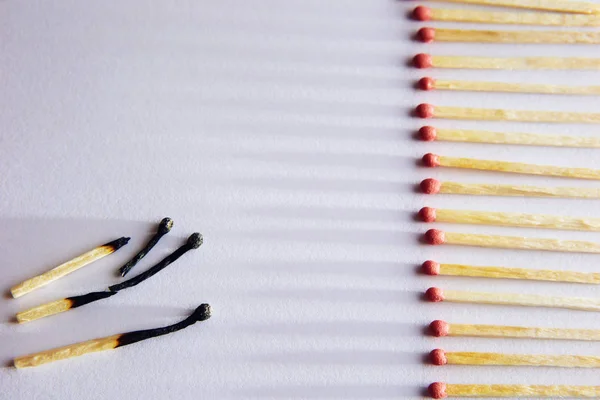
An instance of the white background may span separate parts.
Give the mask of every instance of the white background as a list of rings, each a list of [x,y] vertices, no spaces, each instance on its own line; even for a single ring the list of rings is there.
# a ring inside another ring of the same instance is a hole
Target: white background
[[[539,368],[424,366],[422,356],[435,347],[461,351],[600,355],[594,343],[445,338],[427,338],[422,329],[433,319],[467,323],[494,323],[555,327],[600,328],[600,320],[595,313],[562,310],[424,303],[419,296],[427,287],[572,296],[597,296],[597,288],[584,285],[422,277],[414,271],[427,257],[446,262],[600,272],[597,256],[420,245],[419,236],[430,226],[414,221],[414,213],[422,206],[586,216],[597,216],[598,201],[428,196],[415,193],[414,185],[427,176],[465,182],[598,186],[593,182],[424,168],[416,162],[426,152],[567,166],[600,167],[597,150],[417,142],[412,136],[421,123],[409,113],[417,103],[527,109],[598,112],[599,98],[414,91],[413,84],[423,73],[442,78],[600,85],[598,72],[416,70],[406,65],[413,54],[583,56],[598,55],[598,46],[419,44],[410,39],[420,25],[405,16],[417,3],[388,0],[129,1],[7,0],[0,2],[0,274],[2,290],[100,244],[124,235],[133,237],[129,246],[43,289],[16,300],[0,298],[0,399],[375,399],[420,398],[423,387],[436,380],[460,383],[598,384],[598,371]],[[194,230],[204,233],[205,244],[142,285],[105,300],[20,327],[10,321],[15,312],[55,299],[102,289],[119,281],[113,272],[144,245],[163,216],[173,217],[176,227],[132,273],[139,273],[180,245]],[[12,357],[107,335],[177,322],[203,301],[213,305],[213,319],[172,335],[110,351],[25,370],[9,368]],[[581,135],[600,133],[597,126],[433,121],[434,126]],[[450,230],[600,241],[600,234],[501,228],[439,225]]]

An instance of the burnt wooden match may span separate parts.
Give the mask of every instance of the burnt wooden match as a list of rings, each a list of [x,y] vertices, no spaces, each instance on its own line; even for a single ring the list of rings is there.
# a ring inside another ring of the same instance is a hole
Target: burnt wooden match
[[[143,249],[139,252],[129,261],[119,269],[119,274],[123,277],[156,245],[161,238],[171,230],[173,225],[173,221],[171,218],[165,217],[159,224],[157,231]]]
[[[209,304],[201,304],[192,314],[185,319],[175,324],[159,328],[135,331],[126,333],[118,334],[107,337],[95,339],[45,351],[15,358],[13,363],[16,368],[22,368],[33,367],[52,362],[65,359],[80,356],[89,353],[113,349],[155,337],[171,333],[185,328],[197,322],[204,321],[211,317],[211,308]]]

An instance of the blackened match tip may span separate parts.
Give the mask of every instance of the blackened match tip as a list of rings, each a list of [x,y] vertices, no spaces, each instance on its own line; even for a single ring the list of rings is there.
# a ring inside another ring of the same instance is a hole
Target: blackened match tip
[[[197,307],[193,313],[192,316],[196,321],[202,321],[206,320],[210,318],[212,314],[211,306],[208,304],[204,303]]]
[[[122,237],[120,238],[115,240],[104,245],[104,246],[108,246],[113,248],[114,251],[116,251],[127,244],[129,242],[131,238],[129,237]]]
[[[174,223],[172,219],[168,217],[164,217],[161,221],[159,225],[158,232],[165,234],[169,232],[172,228]]]
[[[190,246],[190,248],[195,249],[199,248],[203,243],[203,235],[197,232],[190,235],[190,236],[187,241],[188,246]]]

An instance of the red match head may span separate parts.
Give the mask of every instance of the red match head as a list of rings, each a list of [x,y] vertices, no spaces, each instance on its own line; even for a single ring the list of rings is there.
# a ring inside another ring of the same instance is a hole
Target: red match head
[[[435,208],[428,207],[424,207],[419,211],[418,215],[420,219],[424,222],[429,223],[435,222],[436,218],[436,212]]]
[[[420,41],[426,43],[430,43],[434,41],[435,37],[435,29],[430,27],[423,27],[417,32],[417,36]]]
[[[440,302],[444,301],[444,294],[442,289],[434,287],[430,287],[425,293],[425,296],[429,301],[434,302]]]
[[[430,384],[428,388],[428,392],[430,396],[431,397],[435,399],[442,399],[447,397],[446,390],[446,384],[441,382],[435,382],[431,384]]]
[[[427,21],[431,20],[432,14],[432,12],[430,8],[423,6],[417,6],[413,11],[412,15],[415,20],[422,21]]]
[[[440,164],[438,155],[431,153],[427,153],[422,157],[422,161],[425,166],[431,168],[438,167]]]
[[[416,68],[423,69],[429,68],[433,65],[432,61],[432,57],[429,54],[421,53],[414,56],[413,60],[413,64]]]
[[[439,275],[440,269],[440,264],[436,262],[431,260],[426,260],[422,265],[422,269],[423,273],[429,275],[434,276]]]
[[[419,118],[421,118],[425,119],[434,117],[434,113],[435,109],[433,105],[425,103],[422,103],[417,106],[415,110],[416,114]]]
[[[441,186],[441,182],[435,179],[431,178],[427,178],[420,183],[420,188],[424,194],[435,194],[439,193]]]
[[[435,128],[431,126],[424,126],[419,129],[419,136],[421,140],[430,142],[431,141],[435,141],[436,137],[437,137],[437,133]]]
[[[447,322],[440,320],[433,320],[429,326],[429,331],[431,335],[438,337],[443,337],[448,335],[449,331],[449,325]]]
[[[440,245],[445,243],[445,234],[443,231],[435,229],[429,229],[425,234],[425,239],[428,244],[433,245]]]
[[[446,365],[447,363],[447,359],[445,355],[445,351],[442,349],[434,349],[430,354],[430,360],[432,364],[440,366],[442,365]]]
[[[419,89],[425,91],[429,91],[435,89],[435,81],[433,78],[429,77],[423,77],[418,81],[418,85]]]

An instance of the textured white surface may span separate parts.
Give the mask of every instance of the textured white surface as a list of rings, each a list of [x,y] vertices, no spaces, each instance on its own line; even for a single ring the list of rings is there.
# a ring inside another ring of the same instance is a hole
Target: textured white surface
[[[422,124],[409,113],[422,100],[436,104],[529,109],[598,111],[599,98],[459,93],[417,93],[411,86],[423,73],[405,64],[417,52],[470,55],[598,55],[598,46],[417,44],[409,37],[420,25],[404,17],[415,4],[390,0],[128,1],[0,1],[0,223],[0,274],[3,290],[98,244],[123,235],[133,236],[128,247],[46,288],[16,300],[0,298],[0,362],[7,364],[15,356],[102,336],[176,322],[202,301],[212,303],[214,318],[176,334],[112,351],[28,370],[0,369],[0,399],[382,399],[419,398],[422,387],[436,380],[464,383],[598,384],[597,371],[538,368],[431,367],[422,364],[423,354],[437,346],[456,351],[502,351],[520,353],[598,354],[594,343],[473,339],[431,339],[421,333],[432,318],[465,323],[497,323],[559,327],[600,328],[598,314],[563,310],[423,303],[419,293],[430,287],[597,297],[597,287],[562,284],[423,277],[415,273],[416,265],[429,257],[444,262],[598,271],[598,256],[424,246],[417,239],[429,226],[415,222],[412,215],[422,206],[547,213],[579,216],[596,215],[598,201],[423,196],[414,192],[414,185],[427,176],[459,181],[564,184],[567,180],[451,170],[426,170],[415,163],[424,152],[600,168],[597,150],[539,148],[416,142],[411,135]],[[141,247],[163,215],[175,219],[174,231],[132,272],[138,273],[177,247],[195,229],[205,234],[205,244],[144,284],[96,304],[22,326],[8,322],[16,311],[50,300],[97,290],[118,281],[113,272]],[[598,72],[508,72],[428,70],[433,77],[600,85]],[[573,134],[599,134],[598,126],[434,121],[437,126]],[[600,234],[485,227],[451,226],[453,231],[515,234],[600,241]],[[594,182],[575,182],[571,185],[596,186]]]

